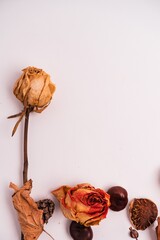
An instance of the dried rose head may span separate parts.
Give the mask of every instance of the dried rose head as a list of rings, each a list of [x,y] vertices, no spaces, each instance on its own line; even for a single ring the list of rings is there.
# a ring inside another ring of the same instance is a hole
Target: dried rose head
[[[28,114],[33,111],[36,112],[41,113],[49,104],[51,100],[56,88],[54,84],[51,81],[49,74],[48,74],[41,69],[40,69],[30,66],[22,70],[24,72],[16,82],[14,86],[13,92],[17,98],[18,99],[23,103],[24,107],[23,111],[17,114],[7,117],[10,118],[19,117],[19,119],[16,124],[12,132],[12,137],[16,131],[17,128],[22,119],[26,114],[27,113]]]
[[[37,112],[41,112],[42,111],[47,107],[50,102],[52,98],[52,96],[56,88],[54,84],[52,83],[49,75],[41,69],[40,69],[30,66],[22,70],[24,72],[23,73],[20,78],[16,81],[13,91],[16,97],[23,103],[24,107],[30,106],[34,108],[33,110]]]
[[[158,210],[156,204],[150,200],[145,198],[136,199],[136,198],[132,200],[129,205],[129,213],[131,222],[134,227],[138,230],[144,230],[150,226],[156,219],[158,214]]]
[[[101,220],[105,218],[106,218],[110,204],[110,198],[109,194],[108,194],[101,189],[97,189],[95,188],[91,185],[87,183],[82,183],[84,184],[79,184],[73,187],[67,186],[65,185],[53,191],[52,192],[52,193],[57,199],[60,203],[60,206],[63,213],[65,217],[71,220],[81,224],[87,227],[94,225],[98,225]]]

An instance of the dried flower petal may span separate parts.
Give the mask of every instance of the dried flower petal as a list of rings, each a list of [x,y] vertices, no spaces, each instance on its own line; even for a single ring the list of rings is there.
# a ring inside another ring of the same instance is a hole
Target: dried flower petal
[[[139,199],[134,199],[130,202],[129,209],[130,219],[134,227],[138,230],[144,230],[152,224],[156,219],[158,214],[158,210],[156,204],[150,200],[145,198],[141,198]]]
[[[18,218],[21,228],[21,230],[24,236],[24,240],[37,240],[43,230],[43,211],[38,209],[38,206],[30,196],[30,194],[32,186],[32,180],[30,180],[25,183],[23,187],[19,188],[14,184],[10,182],[10,188],[14,189],[16,191],[15,192],[12,197],[13,201],[13,204],[18,213]]]

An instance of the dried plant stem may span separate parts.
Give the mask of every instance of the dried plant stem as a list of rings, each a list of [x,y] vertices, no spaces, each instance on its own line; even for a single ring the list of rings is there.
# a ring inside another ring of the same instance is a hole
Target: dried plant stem
[[[55,240],[47,231],[43,229],[43,230],[51,239]]]
[[[28,130],[29,120],[29,116],[30,112],[34,109],[31,107],[30,107],[26,109],[25,116],[24,134],[24,156],[23,171],[23,184],[25,184],[28,180]],[[24,240],[24,237],[22,233],[21,236],[21,240]]]
[[[24,158],[23,173],[23,184],[25,184],[28,180],[28,130],[29,120],[29,116],[30,112],[34,111],[33,110],[33,107],[28,107],[25,112],[25,119],[24,134]]]
[[[24,134],[24,158],[23,173],[23,184],[25,184],[27,182],[28,178],[28,131],[29,117],[30,111],[29,107],[26,111],[25,115],[25,119]]]

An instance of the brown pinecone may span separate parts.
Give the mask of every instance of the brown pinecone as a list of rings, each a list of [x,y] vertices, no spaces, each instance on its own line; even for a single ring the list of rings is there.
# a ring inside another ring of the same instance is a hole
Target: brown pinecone
[[[43,210],[43,219],[44,223],[45,223],[47,224],[49,219],[52,215],[54,211],[55,205],[53,201],[49,199],[44,199],[42,200],[38,200],[40,201],[36,202],[39,210],[40,209]]]

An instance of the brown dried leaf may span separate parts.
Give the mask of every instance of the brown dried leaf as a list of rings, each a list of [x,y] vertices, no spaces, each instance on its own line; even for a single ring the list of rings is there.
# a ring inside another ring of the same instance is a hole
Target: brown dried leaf
[[[37,205],[34,201],[30,196],[30,194],[32,186],[32,180],[30,180],[25,183],[23,187],[19,188],[14,184],[10,182],[10,188],[14,189],[16,191],[15,192],[12,197],[13,201],[13,204],[18,213],[18,218],[21,228],[21,230],[24,236],[24,240],[37,240],[43,230],[43,219],[42,221],[43,215],[43,211],[38,209]]]

